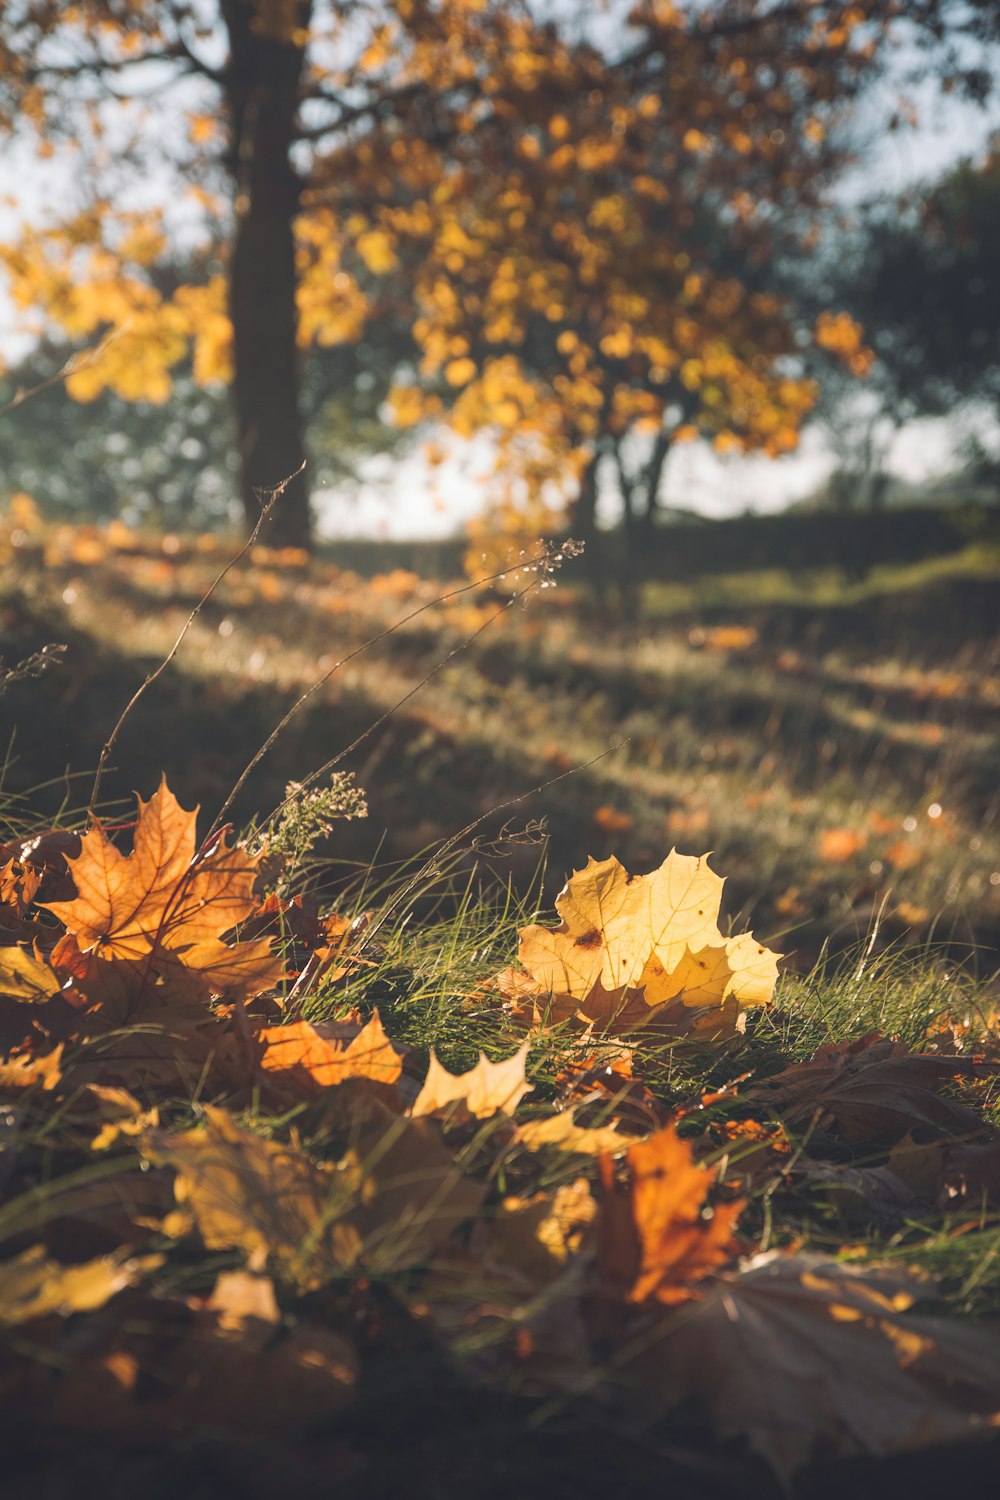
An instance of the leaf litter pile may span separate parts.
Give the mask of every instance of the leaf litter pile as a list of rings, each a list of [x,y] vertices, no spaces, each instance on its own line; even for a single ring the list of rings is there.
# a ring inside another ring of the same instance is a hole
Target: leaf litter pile
[[[350,920],[282,890],[280,856],[219,831],[202,840],[163,780],[126,837],[97,823],[81,835],[51,828],[0,847],[0,1024],[3,1028],[0,1394],[9,1431],[73,1449],[84,1438],[114,1453],[205,1441],[252,1455],[281,1452],[282,1493],[363,1493],[390,1406],[426,1398],[428,1384],[479,1396],[513,1426],[574,1421],[620,1452],[675,1453],[683,1437],[791,1486],[818,1461],[952,1444],[985,1445],[1000,1422],[997,1324],[957,1312],[944,1281],[900,1251],[917,1229],[937,1245],[986,1246],[977,1275],[996,1253],[1000,1163],[994,1084],[1000,1061],[994,1017],[972,1039],[953,1023],[913,1049],[878,1033],[823,1046],[803,1060],[783,1055],[777,956],[747,933],[724,937],[718,922],[723,882],[703,858],[672,852],[652,874],[631,877],[613,857],[572,875],[557,902],[559,924],[523,926],[515,964],[485,975],[447,1019],[489,1016],[489,1055],[456,1069],[411,1040],[391,1005],[371,1003],[378,966],[377,913]],[[265,1457],[245,1476],[243,1493],[269,1493]],[[677,1077],[718,1081],[684,1094]]]

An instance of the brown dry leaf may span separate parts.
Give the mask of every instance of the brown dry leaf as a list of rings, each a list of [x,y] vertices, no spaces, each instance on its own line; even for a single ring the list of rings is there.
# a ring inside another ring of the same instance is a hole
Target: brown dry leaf
[[[834,1129],[846,1140],[861,1141],[890,1136],[901,1137],[916,1126],[930,1127],[937,1134],[982,1134],[985,1128],[980,1116],[957,1100],[937,1092],[941,1087],[961,1078],[969,1079],[995,1073],[1000,1065],[967,1058],[911,1053],[902,1045],[873,1033],[852,1043],[836,1044],[821,1048],[810,1061],[794,1065],[754,1086],[743,1098],[771,1106],[788,1124],[806,1126],[815,1119],[824,1130]]]
[[[24,917],[38,893],[42,882],[42,875],[32,868],[21,865],[19,861],[11,858],[4,864],[0,865],[0,903],[12,907],[17,918]]]
[[[381,1123],[360,1131],[358,1145],[350,1149],[337,1169],[354,1182],[357,1198],[348,1223],[358,1237],[360,1266],[381,1275],[423,1263],[439,1250],[459,1224],[475,1216],[485,1196],[485,1188],[461,1174],[450,1151],[445,1148],[433,1123],[426,1120],[399,1119],[388,1131]]]
[[[554,1391],[571,1392],[591,1386],[588,1339],[580,1307],[596,1208],[587,1179],[578,1178],[549,1193],[538,1193],[529,1198],[506,1196],[490,1218],[477,1220],[466,1245],[449,1242],[421,1282],[416,1312],[433,1320],[437,1334],[464,1368],[523,1395],[551,1395]]]
[[[909,1313],[913,1303],[933,1290],[922,1279],[897,1268],[874,1268],[832,1263],[817,1255],[771,1253],[755,1257],[740,1271],[718,1276],[699,1299],[663,1322],[655,1345],[646,1336],[631,1370],[654,1384],[659,1401],[671,1405],[697,1398],[710,1413],[721,1440],[743,1437],[786,1479],[815,1457],[877,1455],[948,1442],[993,1429],[1000,1404],[1000,1373],[995,1328]]]
[[[501,1112],[512,1116],[519,1103],[534,1088],[525,1079],[525,1066],[530,1045],[530,1037],[508,1060],[491,1064],[482,1052],[476,1066],[462,1075],[452,1075],[440,1064],[432,1050],[425,1080],[410,1112],[413,1118],[429,1115],[458,1104],[477,1119],[484,1119]]]
[[[159,1123],[158,1110],[154,1107],[145,1111],[140,1103],[127,1089],[90,1084],[83,1091],[83,1103],[92,1107],[102,1122],[101,1128],[90,1144],[90,1149],[95,1152],[108,1149],[124,1137],[135,1137],[157,1127]]]
[[[582,1024],[621,1031],[654,1023],[682,1035],[731,1033],[743,1008],[769,1002],[777,976],[777,956],[747,934],[725,940],[717,926],[723,881],[708,866],[706,857],[682,856],[675,851],[649,876],[630,877],[617,860],[593,861],[571,877],[555,903],[563,921],[556,930],[531,925],[520,933],[519,960],[535,983],[537,996],[549,997],[548,1020],[556,1023],[571,1018]],[[546,1007],[536,998],[536,1012]]]
[[[195,974],[204,982],[205,992],[230,1002],[244,1002],[278,986],[287,976],[283,961],[273,952],[268,938],[226,944],[214,936],[171,953],[189,973]]]
[[[280,1322],[280,1313],[273,1283],[269,1278],[243,1270],[219,1274],[208,1305],[218,1314],[220,1329],[243,1333],[254,1324],[274,1327]]]
[[[129,1294],[126,1304],[93,1313],[73,1326],[37,1324],[30,1331],[33,1349],[7,1357],[0,1365],[0,1394],[6,1414],[44,1412],[47,1433],[69,1431],[106,1434],[111,1442],[190,1442],[202,1435],[237,1434],[252,1441],[273,1434],[285,1443],[305,1437],[353,1399],[358,1377],[358,1358],[352,1343],[337,1331],[300,1321],[287,1330],[271,1319],[274,1298],[263,1278],[245,1278],[261,1283],[257,1291],[233,1283],[245,1273],[222,1277],[207,1305],[197,1299]]]
[[[293,1083],[303,1093],[315,1093],[351,1078],[365,1078],[393,1085],[401,1076],[402,1052],[395,1047],[386,1034],[376,1008],[370,1021],[362,1028],[331,1023],[314,1025],[303,1021],[263,1029],[258,1035],[265,1048],[259,1064],[267,1072],[280,1075],[281,1081]]]
[[[32,1053],[16,1053],[9,1056],[6,1061],[0,1063],[0,1091],[18,1090],[38,1085],[47,1092],[56,1088],[61,1081],[63,1044],[60,1044],[51,1051],[39,1057]]]
[[[805,1173],[807,1180],[830,1188],[834,1197],[855,1217],[890,1225],[925,1213],[935,1205],[946,1208],[965,1203],[981,1206],[984,1197],[1000,1203],[1000,1141],[956,1142],[940,1138],[925,1142],[915,1141],[909,1133],[893,1147],[885,1165],[866,1167],[812,1165]]]
[[[222,1034],[220,1024],[212,1015],[203,981],[167,953],[140,959],[105,960],[92,953],[82,953],[73,936],[67,934],[58,942],[51,956],[56,973],[70,981],[62,994],[80,1012],[72,1033],[75,1039],[97,1044],[75,1063],[75,1071],[82,1077],[87,1067],[95,1070],[103,1082],[115,1078],[132,1084],[138,1078],[150,1082],[175,1082],[179,1078],[196,1085]]]
[[[670,1125],[643,1141],[631,1146],[626,1154],[630,1180],[624,1185],[617,1181],[611,1158],[602,1157],[599,1229],[599,1274],[604,1293],[636,1303],[654,1298],[667,1303],[681,1302],[693,1295],[692,1285],[735,1256],[733,1233],[743,1202],[717,1205],[709,1218],[705,1217],[707,1195],[716,1174],[695,1162],[690,1147]]]
[[[635,1135],[620,1132],[612,1126],[591,1127],[579,1126],[574,1123],[574,1110],[566,1110],[555,1114],[520,1125],[515,1136],[516,1142],[536,1152],[550,1147],[564,1152],[592,1156],[622,1154],[640,1138]]]
[[[60,981],[48,965],[20,946],[2,946],[0,950],[0,996],[13,999],[20,1003],[41,1004],[60,992]]]
[[[98,949],[100,956],[130,959],[143,958],[155,947],[173,950],[217,938],[249,916],[257,905],[253,890],[258,858],[227,846],[224,831],[196,862],[196,813],[182,810],[164,780],[147,803],[140,798],[132,855],[122,855],[97,823],[83,836],[80,855],[67,861],[77,893],[75,900],[47,903],[48,908],[76,938],[82,950]]]
[[[360,1140],[336,1167],[317,1164],[295,1147],[264,1140],[238,1127],[225,1110],[205,1106],[205,1125],[179,1135],[149,1134],[143,1144],[152,1160],[175,1167],[177,1202],[190,1212],[208,1249],[239,1248],[254,1266],[267,1261],[282,1278],[304,1289],[316,1287],[346,1268],[395,1269],[420,1262],[456,1225],[476,1211],[483,1191],[460,1173],[434,1133],[423,1123],[399,1120],[387,1129],[382,1123],[360,1132]]]
[[[986,1143],[965,1142],[949,1145],[945,1148],[942,1175],[941,1196],[944,1203],[953,1203],[957,1200],[979,1205],[985,1198],[1000,1205],[1000,1141],[994,1140]]]
[[[153,1269],[162,1262],[162,1256],[129,1260],[113,1254],[75,1265],[64,1265],[49,1258],[41,1244],[30,1247],[12,1260],[0,1264],[0,1324],[15,1325],[53,1314],[63,1316],[100,1307],[118,1292],[136,1283],[147,1270]]]
[[[505,1196],[491,1219],[478,1221],[469,1240],[469,1249],[479,1264],[478,1277],[484,1290],[484,1296],[489,1297],[496,1274],[518,1277],[530,1292],[555,1279],[573,1256],[579,1253],[596,1218],[597,1208],[587,1179],[582,1177],[558,1187],[554,1192],[539,1192],[528,1198]]]
[[[313,1287],[325,1279],[320,1263],[327,1262],[328,1274],[357,1255],[356,1236],[336,1232],[338,1197],[347,1207],[351,1196],[332,1171],[323,1170],[297,1149],[264,1139],[241,1129],[224,1109],[205,1106],[205,1123],[185,1133],[170,1135],[152,1132],[143,1137],[143,1149],[153,1161],[173,1167],[177,1173],[175,1191],[178,1203],[192,1215],[206,1247],[213,1250],[238,1248],[254,1266],[268,1260],[287,1281]]]

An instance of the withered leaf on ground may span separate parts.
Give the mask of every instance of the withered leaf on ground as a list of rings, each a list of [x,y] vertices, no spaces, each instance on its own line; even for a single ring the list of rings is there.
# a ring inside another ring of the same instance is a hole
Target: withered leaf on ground
[[[73,936],[63,936],[50,955],[56,972],[64,981],[63,995],[76,1010],[70,1032],[73,1040],[91,1044],[74,1058],[74,1076],[81,1081],[177,1083],[196,1085],[221,1038],[221,1024],[214,1018],[203,981],[168,954],[149,954],[143,959],[102,959],[94,953],[82,953]]]
[[[411,1108],[411,1115],[415,1118],[458,1107],[477,1119],[486,1119],[500,1112],[512,1116],[523,1097],[534,1088],[525,1079],[525,1066],[530,1045],[530,1037],[509,1059],[491,1064],[483,1053],[473,1068],[460,1075],[449,1074],[431,1051],[427,1074],[421,1089]]]
[[[915,1302],[933,1293],[933,1285],[904,1269],[837,1264],[817,1255],[773,1252],[756,1257],[743,1269],[715,1277],[698,1299],[663,1320],[655,1337],[645,1328],[637,1340],[632,1375],[644,1385],[650,1417],[664,1407],[697,1398],[711,1415],[720,1438],[743,1437],[785,1478],[816,1457],[879,1455],[947,1442],[992,1430],[1000,1407],[1000,1361],[996,1359],[997,1331],[993,1327],[910,1313]]]
[[[59,992],[60,980],[49,966],[22,946],[0,946],[0,995],[28,1004],[42,1003]]]
[[[587,1179],[579,1178],[561,1185],[554,1192],[504,1198],[491,1215],[477,1220],[465,1244],[447,1243],[422,1279],[416,1297],[421,1313],[430,1319],[455,1361],[478,1376],[502,1382],[502,1389],[528,1395],[579,1391],[590,1386],[588,1338],[581,1307],[596,1208]]]
[[[150,1132],[142,1142],[151,1159],[175,1168],[177,1202],[190,1214],[209,1249],[240,1249],[254,1267],[265,1262],[284,1280],[301,1288],[316,1287],[347,1268],[396,1269],[418,1263],[479,1205],[484,1190],[463,1175],[428,1123],[399,1119],[388,1127],[381,1120],[359,1131],[357,1141],[337,1164],[318,1164],[294,1146],[266,1140],[239,1127],[224,1109],[205,1107],[205,1124],[178,1135]]]
[[[362,1027],[348,1023],[310,1023],[302,1021],[262,1029],[257,1035],[264,1048],[260,1061],[263,1070],[292,1085],[303,1094],[316,1093],[352,1078],[366,1078],[387,1084],[394,1084],[401,1075],[403,1050],[395,1047],[386,1034],[376,1008],[368,1024]]]
[[[999,1071],[1000,1064],[981,1063],[969,1058],[912,1053],[904,1046],[874,1033],[853,1042],[822,1047],[810,1061],[796,1064],[754,1086],[744,1095],[745,1100],[768,1105],[790,1125],[805,1126],[816,1119],[823,1130],[835,1130],[846,1141],[863,1141],[886,1137],[900,1137],[919,1125],[939,1134],[982,1135],[986,1128],[980,1114],[939,1090],[958,1080],[978,1077]]]
[[[734,1230],[743,1202],[719,1203],[706,1218],[707,1198],[715,1173],[695,1162],[690,1146],[671,1125],[644,1140],[630,1146],[627,1153],[628,1182],[619,1181],[611,1158],[602,1157],[598,1228],[598,1271],[603,1294],[638,1304],[652,1298],[671,1304],[691,1297],[695,1283],[735,1256]]]
[[[160,1256],[135,1260],[119,1255],[108,1255],[80,1264],[64,1265],[48,1257],[41,1244],[30,1247],[13,1259],[0,1263],[0,1323],[10,1325],[21,1324],[53,1313],[62,1316],[98,1308],[124,1288],[131,1286],[146,1272],[160,1263]]]
[[[534,1152],[549,1148],[565,1152],[591,1156],[622,1154],[639,1139],[638,1135],[618,1131],[612,1124],[590,1127],[577,1125],[574,1120],[574,1110],[566,1110],[559,1113],[547,1115],[518,1126],[516,1140]]]
[[[45,903],[85,951],[95,950],[104,958],[142,959],[154,948],[177,950],[217,939],[249,916],[255,910],[254,879],[259,858],[227,845],[225,831],[196,859],[196,813],[182,810],[164,780],[147,802],[140,800],[132,854],[122,854],[97,823],[82,837],[80,855],[67,861],[77,894],[74,900]]]
[[[0,1063],[0,1093],[38,1086],[46,1092],[57,1088],[62,1076],[62,1064],[63,1043],[48,1052],[37,1055],[33,1052],[14,1053]]]
[[[748,934],[726,939],[717,925],[723,882],[708,866],[706,857],[695,858],[673,852],[650,875],[631,877],[615,858],[593,861],[571,877],[555,903],[562,920],[555,930],[533,924],[520,933],[519,960],[535,985],[536,1020],[554,1025],[569,1020],[604,1031],[627,1032],[651,1024],[708,1041],[734,1032],[744,1008],[769,1002],[777,976],[777,956]],[[528,998],[521,992],[517,1001],[523,1010]]]

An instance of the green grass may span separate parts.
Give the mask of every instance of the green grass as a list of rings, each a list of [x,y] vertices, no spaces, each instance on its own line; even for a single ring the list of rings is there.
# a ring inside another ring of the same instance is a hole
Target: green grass
[[[364,582],[325,563],[290,570],[265,559],[238,567],[200,615],[171,668],[125,728],[103,791],[111,805],[153,785],[152,742],[183,800],[216,809],[254,749],[295,699],[373,634],[419,607],[421,615],[333,673],[254,773],[234,811],[244,821],[279,802],[286,786],[338,755],[370,793],[371,817],[340,831],[323,852],[333,860],[391,868],[498,806],[481,830],[489,838],[505,820],[547,819],[546,898],[588,857],[616,853],[634,872],[653,868],[672,845],[696,854],[711,848],[729,880],[727,908],[808,970],[825,942],[846,948],[864,938],[877,912],[885,941],[946,943],[956,955],[1000,947],[1000,566],[995,552],[979,545],[953,557],[876,572],[862,585],[845,585],[834,575],[743,575],[648,591],[649,618],[634,629],[597,616],[574,591],[573,563],[566,565],[556,589],[506,611],[465,597],[434,605],[435,586],[402,573]],[[220,555],[184,545],[166,553],[152,536],[121,550],[93,540],[75,557],[75,533],[64,527],[12,552],[6,571],[0,650],[9,662],[53,638],[70,643],[64,664],[8,693],[8,793],[51,780],[50,807],[66,797],[64,773],[95,765],[104,735],[142,676],[170,646],[188,611],[218,570]],[[515,842],[495,868],[522,890],[534,876],[535,850]],[[825,833],[846,830],[857,846],[836,861],[823,856]]]
[[[973,543],[947,557],[929,558],[916,563],[874,566],[862,580],[846,579],[841,567],[813,568],[797,573],[781,569],[707,576],[689,583],[645,584],[642,599],[644,618],[656,621],[705,609],[771,607],[802,603],[846,609],[893,594],[920,591],[950,579],[976,579],[995,580],[1000,569],[1000,551],[994,543]]]
[[[371,913],[364,965],[308,993],[285,1017],[322,1022],[377,1009],[391,1038],[410,1049],[409,1079],[419,1078],[431,1049],[451,1072],[510,1056],[525,1034],[487,982],[516,958],[518,930],[550,912],[567,861],[614,851],[635,871],[657,864],[673,841],[695,852],[716,843],[715,868],[736,875],[730,909],[782,930],[791,955],[771,1006],[751,1015],[746,1034],[714,1050],[634,1035],[633,1068],[664,1118],[674,1113],[707,1162],[738,1178],[744,1148],[726,1133],[751,1117],[779,1129],[781,1116],[748,1098],[754,1085],[817,1051],[879,1031],[915,1050],[938,1046],[943,1027],[958,1026],[964,1054],[996,1046],[997,989],[990,955],[968,950],[967,938],[990,937],[999,854],[994,793],[983,787],[997,750],[989,675],[974,687],[971,658],[947,642],[933,661],[913,622],[933,618],[935,591],[994,576],[948,566],[875,582],[849,601],[809,597],[821,642],[794,667],[781,665],[792,599],[763,579],[747,648],[712,652],[690,634],[750,609],[750,596],[712,604],[710,590],[637,635],[603,630],[578,609],[518,616],[429,685],[420,716],[407,709],[356,765],[373,802],[374,845],[355,842],[361,824],[340,825],[314,858],[301,858],[293,888],[352,918]],[[489,1316],[448,1320],[446,1298],[433,1338],[410,1311],[421,1289],[419,1274],[378,1270],[338,1275],[302,1298],[283,1290],[284,1337],[301,1321],[352,1328],[365,1352],[365,1372],[348,1417],[323,1429],[316,1495],[336,1481],[347,1500],[405,1489],[421,1500],[459,1493],[585,1495],[662,1486],[675,1495],[767,1496],[772,1482],[741,1453],[717,1453],[687,1412],[652,1433],[622,1434],[605,1411],[562,1393],[541,1400],[506,1353],[511,1331],[495,1269],[485,1268],[478,1290]],[[167,676],[121,759],[147,795],[160,769],[208,782],[209,813],[288,698],[402,603],[328,577],[262,599],[260,570],[248,569],[192,638],[183,668]],[[972,1321],[1000,1316],[1000,1213],[992,1202],[886,1217],[792,1168],[884,1166],[889,1149],[832,1141],[810,1126],[787,1129],[788,1156],[746,1186],[739,1231],[744,1250],[811,1249],[855,1265],[895,1263],[928,1272],[952,1315]],[[35,773],[52,749],[32,725],[32,702],[49,737],[68,726],[57,753],[84,759],[134,678],[176,630],[179,600],[197,592],[198,568],[159,580],[152,557],[26,572],[31,606],[20,619],[72,637],[69,678],[42,678],[17,710]],[[16,1185],[0,1212],[3,1259],[37,1240],[73,1257],[116,1197],[120,1177],[140,1176],[133,1146],[94,1162],[74,1098],[53,1108],[39,1090],[23,1108]],[[288,780],[329,757],[412,687],[472,623],[440,610],[426,629],[400,633],[328,696],[252,790],[263,821]],[[224,1437],[185,1436],[152,1475],[131,1469],[141,1442],[82,1430],[36,1458],[36,1472],[140,1475],[143,1491],[157,1498],[190,1486],[194,1454],[201,1494],[255,1493],[258,1436],[231,1451]],[[468,1132],[443,1130],[462,1168],[488,1179],[486,1222],[506,1195],[531,1200],[594,1172],[580,1157],[517,1149],[496,1119]],[[515,809],[522,817],[548,811],[553,835],[546,862],[537,840],[513,834],[503,850],[477,847],[478,825],[450,844],[446,835],[522,789],[605,747],[610,731],[630,739],[626,752]],[[355,1128],[322,1100],[266,1109],[252,1097],[239,1100],[238,1121],[266,1141],[300,1143],[333,1173]],[[154,1300],[185,1297],[198,1307],[238,1259],[155,1230],[140,1249],[165,1259],[147,1274]],[[567,1100],[566,1072],[602,1048],[565,1027],[534,1035],[527,1072],[534,1088],[518,1117],[543,1116]],[[88,787],[55,781],[7,793],[0,837],[27,835],[38,820],[79,826]],[[920,854],[893,898],[881,891],[871,869],[900,840]],[[864,846],[842,864],[819,859],[816,838],[826,828],[865,829]],[[900,626],[877,663],[855,640],[865,608]],[[206,1099],[197,1090],[159,1101],[164,1128],[189,1129]],[[125,646],[105,602],[117,589],[129,599],[135,631]],[[934,757],[908,755],[903,731],[941,725]],[[279,1466],[286,1488],[315,1434],[296,1434]],[[594,1126],[629,1110],[613,1093],[584,1116]],[[996,1117],[996,1091],[984,1083],[972,1095],[985,1120]],[[501,1373],[488,1388],[467,1373],[496,1361]],[[824,755],[832,723],[845,738],[843,753]],[[593,809],[607,806],[630,820],[614,828]],[[900,896],[927,916],[899,921]],[[927,799],[942,799],[944,817],[927,819]],[[947,723],[925,710],[961,704]]]

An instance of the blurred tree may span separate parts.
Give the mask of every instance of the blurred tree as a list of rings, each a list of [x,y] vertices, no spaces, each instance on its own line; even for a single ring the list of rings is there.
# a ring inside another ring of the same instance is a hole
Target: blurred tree
[[[9,0],[0,17],[0,127],[44,154],[63,147],[76,155],[66,200],[2,252],[14,297],[39,325],[78,339],[119,331],[101,359],[69,378],[70,395],[87,401],[109,388],[125,400],[165,401],[187,360],[198,384],[232,380],[246,519],[257,515],[257,490],[291,475],[303,458],[302,350],[354,342],[389,300],[395,321],[412,318],[424,376],[438,374],[457,392],[460,424],[484,404],[504,429],[517,408],[524,414],[518,447],[563,455],[578,474],[587,466],[602,421],[623,421],[628,402],[597,359],[642,361],[651,370],[677,370],[684,389],[705,387],[699,410],[724,404],[733,350],[719,351],[698,321],[711,299],[734,300],[710,266],[682,264],[696,202],[722,221],[760,231],[793,206],[805,217],[819,209],[839,159],[828,143],[830,126],[875,72],[902,12],[883,0],[718,0],[610,2],[586,17],[522,0],[280,0]],[[586,321],[595,340],[563,341],[566,374],[539,383],[520,364],[528,311],[550,323],[555,340],[574,333],[576,301],[613,278],[622,297]],[[646,275],[657,269],[686,297],[662,346],[642,348],[645,291],[626,306],[631,266]],[[291,483],[270,531],[276,541],[308,541],[308,490],[303,476]],[[949,25],[953,0],[911,0],[904,23],[935,35]],[[199,273],[188,284],[164,288],[159,271],[181,245],[191,251]],[[957,29],[990,25],[996,8],[984,0],[962,7]],[[717,436],[739,435],[740,421],[718,424]],[[478,204],[481,223],[467,221],[466,204]],[[477,356],[478,332],[496,356]]]
[[[946,414],[962,401],[986,402],[1000,414],[1000,141],[980,163],[965,161],[940,181],[892,205],[878,205],[867,217],[849,288],[850,304],[870,332],[889,395],[904,415]]]
[[[86,350],[47,337],[0,377],[0,408],[13,404],[3,419],[3,440],[0,446],[0,493],[25,491],[35,497],[45,513],[97,520],[118,514],[132,525],[193,529],[232,526],[238,478],[236,434],[227,391],[217,381],[199,385],[187,360],[171,370],[171,395],[165,403],[126,399],[107,386],[85,404],[70,397],[57,373],[87,360]],[[406,329],[383,327],[361,343],[311,351],[302,367],[301,409],[310,433],[315,485],[348,498],[369,480],[365,461],[374,453],[398,457],[412,445],[413,434],[384,420],[386,396],[392,379],[409,346]]]
[[[18,393],[39,390],[4,415],[0,453],[0,492],[27,492],[37,500],[44,513],[78,519],[95,519],[118,515],[131,525],[151,524],[163,529],[230,523],[235,473],[235,443],[229,406],[220,387],[199,388],[187,366],[175,369],[169,406],[126,399],[106,388],[86,407],[68,396],[62,381],[49,379],[74,358],[73,347],[44,338],[30,354],[0,377],[0,406],[17,401]]]

